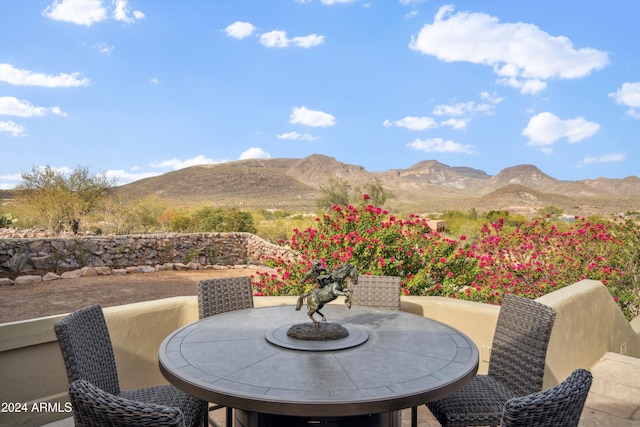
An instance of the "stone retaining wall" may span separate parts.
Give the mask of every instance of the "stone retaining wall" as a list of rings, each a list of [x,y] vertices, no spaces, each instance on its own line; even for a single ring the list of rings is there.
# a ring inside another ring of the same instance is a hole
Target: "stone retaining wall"
[[[221,265],[260,264],[264,256],[293,257],[291,250],[270,243],[251,233],[167,233],[165,234],[105,236],[81,236],[57,238],[8,238],[0,239],[0,271],[23,274],[27,274],[31,271],[54,271],[74,269],[84,267],[97,267],[124,268],[138,266],[151,266],[169,263],[183,263],[194,262],[203,265]]]

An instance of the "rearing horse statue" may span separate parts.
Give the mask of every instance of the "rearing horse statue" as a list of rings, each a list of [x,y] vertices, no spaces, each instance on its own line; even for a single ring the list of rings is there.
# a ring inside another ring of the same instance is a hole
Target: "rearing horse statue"
[[[349,287],[357,284],[358,280],[358,271],[354,265],[347,263],[343,263],[337,267],[329,274],[315,274],[318,287],[309,292],[299,296],[296,306],[296,310],[300,310],[306,299],[306,303],[309,309],[307,314],[317,327],[319,322],[312,316],[317,313],[322,317],[322,321],[326,321],[325,317],[320,311],[326,303],[334,300],[339,296],[345,296],[345,304],[351,309],[351,301],[352,289],[346,289],[343,285],[345,280],[349,277]],[[304,281],[310,275],[306,275]]]

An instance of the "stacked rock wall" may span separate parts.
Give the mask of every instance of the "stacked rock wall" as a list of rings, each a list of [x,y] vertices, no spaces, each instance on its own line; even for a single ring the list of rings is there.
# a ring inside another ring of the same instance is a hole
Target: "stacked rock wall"
[[[260,264],[263,256],[273,256],[286,257],[293,256],[288,249],[270,243],[250,233],[169,233],[163,234],[108,236],[91,236],[31,238],[0,238],[0,271],[16,273],[28,273],[35,270],[59,271],[90,266],[95,267],[125,268],[135,266],[150,266],[159,264],[196,262],[202,265],[219,265]]]

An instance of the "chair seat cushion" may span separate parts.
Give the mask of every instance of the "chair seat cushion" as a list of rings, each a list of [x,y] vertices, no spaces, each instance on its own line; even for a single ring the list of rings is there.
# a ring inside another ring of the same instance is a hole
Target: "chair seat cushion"
[[[452,395],[433,402],[427,403],[428,408],[443,426],[475,426],[498,425],[501,417],[504,404],[509,399],[516,397],[515,393],[489,376],[483,375],[477,375],[467,386]]]
[[[188,394],[171,385],[166,385],[130,390],[121,392],[120,396],[128,399],[146,403],[153,403],[153,404],[179,408],[183,412],[186,426],[188,427],[201,425],[202,416],[205,412],[206,402]]]

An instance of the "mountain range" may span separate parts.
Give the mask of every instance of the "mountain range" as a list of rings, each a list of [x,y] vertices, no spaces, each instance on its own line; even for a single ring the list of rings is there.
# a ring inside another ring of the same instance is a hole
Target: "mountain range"
[[[521,165],[505,168],[494,177],[481,170],[465,167],[451,167],[434,160],[421,161],[406,169],[395,169],[379,172],[371,172],[360,166],[341,162],[333,158],[318,153],[302,159],[289,158],[253,159],[194,166],[133,182],[116,188],[123,197],[141,197],[151,195],[183,204],[204,203],[227,207],[281,209],[296,211],[314,211],[321,186],[326,186],[331,178],[347,181],[353,189],[361,188],[377,179],[393,197],[386,204],[399,211],[432,212],[455,209],[464,211],[474,208],[481,211],[503,209],[525,213],[547,206],[555,206],[570,214],[612,214],[640,210],[640,178],[636,176],[619,179],[600,178],[575,181],[558,180],[544,173],[534,165]]]

